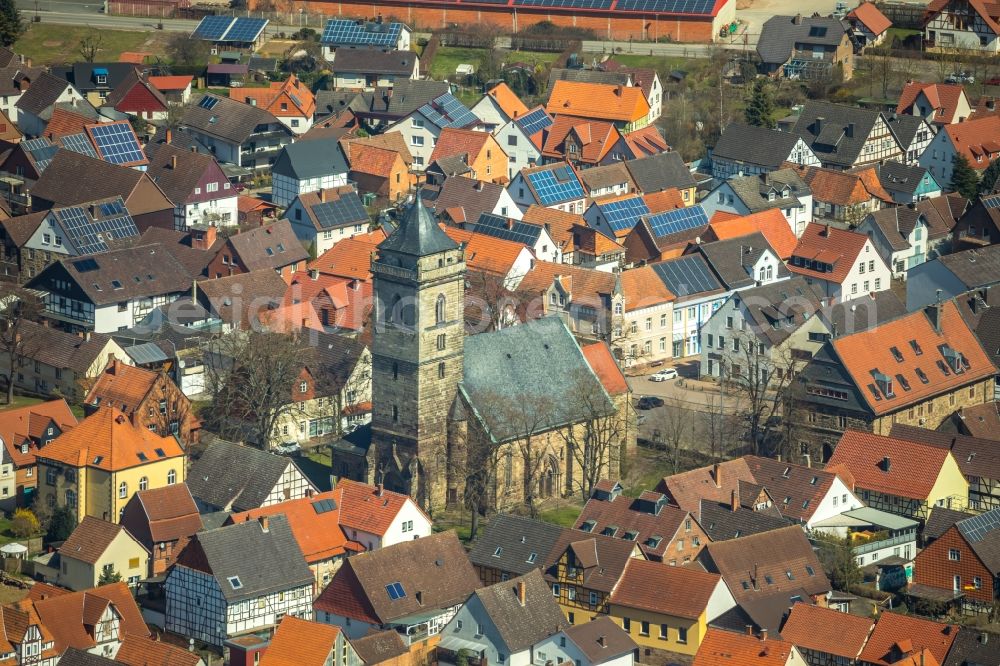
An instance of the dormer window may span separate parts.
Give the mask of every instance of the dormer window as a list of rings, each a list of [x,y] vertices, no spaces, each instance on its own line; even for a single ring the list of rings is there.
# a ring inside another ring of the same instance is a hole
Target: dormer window
[[[889,376],[881,373],[876,369],[872,369],[871,374],[875,380],[875,383],[877,387],[886,398],[890,398],[895,397],[893,386],[893,379]]]

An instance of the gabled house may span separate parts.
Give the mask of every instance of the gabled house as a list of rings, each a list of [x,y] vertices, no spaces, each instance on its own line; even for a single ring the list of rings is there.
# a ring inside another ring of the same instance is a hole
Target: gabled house
[[[437,648],[440,661],[451,664],[458,663],[460,653],[472,653],[471,657],[489,663],[529,664],[534,654],[533,646],[558,632],[566,624],[559,606],[540,571],[533,569],[524,575],[475,590],[465,601],[455,615],[442,630],[442,636]]]
[[[300,194],[289,203],[284,217],[290,221],[295,234],[302,244],[318,257],[333,247],[339,241],[367,232],[372,221],[356,190],[348,185],[341,187]]]
[[[186,104],[190,101],[191,95],[191,90],[194,77],[191,75],[163,75],[161,76],[149,76],[145,79],[167,100],[168,104]]]
[[[820,161],[802,139],[796,134],[760,127],[732,123],[727,126],[711,151],[711,172],[713,178],[724,180],[734,176],[749,176],[779,170],[787,163],[809,166],[819,166]]]
[[[392,88],[399,80],[414,80],[419,78],[420,61],[416,52],[408,49],[403,50],[372,48],[340,49],[335,53],[331,67],[334,88],[341,89],[373,91],[378,88]]]
[[[736,176],[720,183],[705,195],[700,204],[710,218],[720,212],[743,216],[774,208],[781,210],[793,232],[798,237],[812,220],[813,196],[810,188],[794,169],[786,168],[753,176]]]
[[[258,319],[271,329],[292,332],[303,328],[326,333],[338,333],[343,336],[353,336],[363,329],[369,316],[372,300],[371,283],[355,279],[323,274],[316,270],[293,274],[279,304],[260,312]],[[352,347],[345,355],[344,361],[362,362],[365,356],[358,347]],[[321,383],[327,384],[330,378],[324,378]],[[330,386],[323,386],[328,391]],[[306,411],[304,407],[298,411]],[[321,400],[329,397],[324,395]]]
[[[112,108],[120,113],[151,121],[165,120],[168,114],[169,104],[164,94],[145,78],[136,70],[132,68],[107,96],[102,105]]]
[[[507,173],[508,157],[495,138],[487,132],[468,130],[451,127],[444,127],[436,140],[428,162],[428,176],[432,167],[437,164],[446,178],[452,170],[457,174],[476,180],[496,182],[507,182]]]
[[[809,80],[826,78],[838,73],[847,81],[852,77],[854,50],[846,23],[832,16],[805,16],[798,14],[794,16],[782,15],[773,16],[763,23],[756,51],[761,59],[763,74],[785,78]]]
[[[507,188],[508,193],[519,208],[523,211],[532,205],[538,205],[568,212],[583,213],[586,195],[575,168],[570,163],[555,163],[547,165],[524,169],[514,176]]]
[[[54,582],[75,591],[87,590],[98,585],[102,577],[117,575],[132,588],[136,588],[141,580],[148,576],[150,551],[121,525],[85,515],[58,551],[58,569]]]
[[[412,30],[405,24],[397,22],[384,22],[380,17],[374,21],[365,21],[335,18],[327,21],[320,40],[324,50],[324,57],[329,61],[339,48],[345,49],[367,47],[391,48],[401,50],[410,49]]]
[[[907,517],[926,520],[931,507],[962,508],[967,502],[969,485],[950,450],[928,444],[855,430],[847,430],[839,440],[827,466],[840,466],[853,476],[856,491],[868,506]]]
[[[874,626],[874,620],[805,603],[796,603],[792,607],[780,631],[783,639],[796,646],[808,664],[839,663],[855,663],[867,641]]]
[[[415,181],[410,169],[413,159],[403,136],[399,133],[389,133],[361,139],[351,139],[342,141],[343,150],[351,168],[347,177],[356,183],[360,193],[372,193],[390,203],[396,203],[409,192]]]
[[[788,279],[790,274],[776,252],[769,244],[763,234],[758,233],[732,239],[703,243],[696,243],[690,246],[687,254],[701,254],[725,288],[730,291],[737,291],[766,285]]]
[[[545,224],[536,224],[499,216],[489,213],[483,213],[476,221],[467,223],[464,227],[469,229],[476,233],[499,239],[510,240],[514,239],[529,249],[536,258],[543,261],[558,262],[563,261],[561,249]]]
[[[1000,115],[987,115],[980,117],[974,117],[964,122],[946,125],[939,130],[919,159],[919,165],[928,170],[941,186],[947,188],[951,186],[954,159],[959,155],[965,157],[972,169],[980,173],[986,169],[993,160],[1000,156]]]
[[[1000,593],[996,584],[1000,570],[1000,509],[994,509],[982,514],[962,519],[957,522],[918,554],[915,561],[913,582],[915,586],[925,586],[939,591],[955,600],[964,611],[978,614],[987,613],[995,604]]]
[[[934,662],[943,664],[959,632],[959,625],[940,623],[913,615],[904,615],[893,611],[880,614],[870,635],[858,659],[859,663],[865,666],[891,666],[901,663],[917,664]]]
[[[471,110],[482,122],[488,131],[495,134],[498,129],[529,112],[529,110],[505,82],[501,82],[488,90],[479,102],[474,105]]]
[[[199,532],[193,535],[178,555],[174,566],[169,570],[164,585],[166,602],[165,629],[219,647],[227,640],[243,634],[272,629],[287,615],[307,620],[312,618],[312,590],[313,578],[285,516],[278,515]]]
[[[579,175],[588,197],[595,200],[618,197],[638,190],[636,185],[624,163],[614,163],[595,167],[581,171]]]
[[[285,616],[280,622],[258,663],[262,666],[350,666],[360,663],[377,663],[364,658],[367,654],[359,653],[355,647],[337,627],[306,620],[293,616]]]
[[[870,46],[875,46],[882,42],[893,23],[878,9],[874,3],[865,1],[860,4],[847,14],[846,18],[852,28],[852,36],[861,51]]]
[[[552,116],[562,115],[612,123],[617,129],[626,132],[641,128],[649,123],[650,106],[641,88],[625,86],[561,80],[557,80],[551,89],[545,110]]]
[[[722,306],[728,292],[700,253],[693,253],[653,264],[652,269],[670,292],[675,295],[673,316],[671,352],[674,358],[701,354],[700,331],[715,310]]]
[[[964,121],[970,118],[973,108],[966,95],[963,86],[959,84],[927,83],[916,81],[908,81],[902,90],[896,109],[896,113],[917,116],[938,127]]]
[[[229,98],[247,105],[260,108],[270,114],[295,135],[301,135],[311,129],[316,108],[315,98],[309,87],[301,82],[296,75],[292,74],[284,82],[271,82],[267,88],[245,87],[238,88],[230,87]]]
[[[168,143],[155,147],[146,173],[174,205],[173,229],[184,231],[195,224],[223,227],[235,226],[238,222],[237,192],[213,156],[184,150]]]
[[[621,162],[626,157],[627,147],[623,137],[612,123],[568,116],[558,115],[551,127],[545,131],[542,154],[546,161],[567,161],[582,169],[597,166]]]
[[[909,313],[869,330],[838,336],[825,343],[797,378],[800,387],[794,403],[802,412],[794,420],[803,427],[802,441],[816,460],[828,460],[842,431],[851,428],[883,436],[888,435],[893,424],[900,423],[935,428],[961,407],[977,405],[992,399],[992,364],[953,302],[947,302]]]
[[[0,438],[3,442],[5,458],[12,463],[15,487],[11,489],[6,482],[0,490],[8,495],[1,500],[8,505],[13,501],[20,506],[30,505],[38,483],[36,453],[51,441],[78,424],[64,398],[23,407],[0,410]]]
[[[304,498],[317,494],[318,490],[291,458],[269,453],[256,448],[215,439],[205,450],[200,457],[191,464],[187,484],[199,509],[203,514],[220,511],[239,512],[268,506],[287,500]]]
[[[339,142],[336,138],[331,137],[296,142],[283,147],[271,169],[272,177],[272,201],[282,207],[289,207],[298,195],[347,185],[349,166]]]
[[[939,197],[942,193],[942,187],[935,178],[928,170],[922,167],[903,164],[895,161],[890,161],[881,165],[878,169],[879,180],[884,190],[890,194],[894,203],[904,205],[913,205],[920,201]]]
[[[930,49],[957,49],[980,52],[986,54],[996,54],[1000,49],[1000,11],[994,5],[976,0],[935,0],[928,5],[924,26],[925,46]]]
[[[813,218],[839,221],[849,226],[857,226],[871,211],[876,211],[892,203],[891,195],[881,186],[876,170],[871,167],[864,167],[847,172],[817,167],[800,167],[795,170],[808,186],[812,194]]]
[[[639,159],[669,152],[671,148],[657,126],[652,124],[639,129],[633,130],[622,135],[625,146],[624,155],[625,159]],[[651,109],[650,115],[654,114]]]
[[[45,73],[45,67],[32,66],[32,60],[5,47],[0,54],[0,110],[6,118],[15,123],[17,122],[17,109],[16,105],[22,95],[38,77]]]
[[[679,257],[691,243],[697,243],[699,239],[705,236],[709,228],[709,219],[702,205],[696,205],[689,208],[674,209],[654,214],[640,216],[638,221],[622,242],[625,249],[625,258],[629,263],[652,262]],[[781,224],[788,228],[784,216],[775,208],[781,220]]]
[[[21,94],[14,106],[17,126],[27,136],[38,136],[42,134],[56,104],[61,102],[86,105],[86,100],[79,90],[67,80],[43,71]]]
[[[725,240],[761,234],[781,260],[785,261],[789,259],[797,243],[796,237],[779,209],[769,209],[744,216],[739,216],[722,213],[717,213],[710,222],[707,230],[701,234],[702,240],[706,242]]]
[[[287,280],[304,265],[310,255],[298,238],[289,220],[280,220],[271,224],[239,233],[229,237],[207,266],[208,277],[219,277],[263,269],[271,269]]]
[[[545,558],[555,545],[566,528],[549,523],[510,514],[497,514],[481,531],[468,556],[484,585],[490,585],[526,574],[535,569],[541,569],[545,563]]]
[[[126,503],[136,491],[167,486],[184,481],[186,468],[183,450],[174,436],[161,436],[131,423],[120,410],[110,407],[104,407],[52,441],[36,453],[39,474],[38,499],[52,506],[64,506],[73,511],[79,522],[87,515],[118,524]]]
[[[95,107],[106,106],[109,95],[122,83],[127,80],[137,69],[134,64],[121,62],[84,62],[80,61],[67,66],[53,68],[52,73],[70,83]]]
[[[911,207],[894,207],[880,210],[868,215],[858,227],[858,233],[867,235],[884,261],[891,269],[893,278],[905,279],[908,270],[924,262],[930,254],[928,224],[922,213]]]
[[[538,106],[513,119],[492,132],[508,156],[508,178],[513,179],[515,175],[523,169],[535,166],[542,163],[541,152],[545,136],[545,130],[553,125],[553,120],[542,106]]]
[[[904,156],[903,149],[882,112],[821,101],[810,101],[805,105],[791,131],[807,144],[819,160],[822,167],[841,170],[879,163],[889,160],[902,160]]]
[[[622,488],[620,483],[606,479],[599,482],[576,522],[575,529],[585,532],[629,540],[637,543],[646,559],[657,562],[668,562],[673,565],[686,563],[694,559],[709,539],[700,526],[688,512],[669,504],[665,495],[651,491],[645,491],[636,499],[621,496]]]
[[[758,636],[748,633],[738,633],[716,628],[710,628],[693,662],[693,666],[717,666],[721,664],[755,664],[759,666],[794,666],[807,663],[798,648],[790,642],[772,637],[769,639],[767,630],[761,630]]]
[[[935,136],[935,129],[926,119],[905,114],[893,113],[887,116],[883,116],[896,139],[903,153],[902,157],[899,161],[908,165],[917,165],[920,159]]]
[[[418,645],[440,634],[455,616],[469,597],[481,584],[454,532],[448,531],[348,558],[334,576],[330,584],[313,603],[317,621],[337,626],[351,639],[361,638],[371,630],[391,629],[396,631],[408,646]]]
[[[560,663],[578,663],[582,666],[633,666],[637,660],[635,656],[638,646],[612,619],[604,616],[597,616],[589,622],[568,626],[552,636],[537,643],[533,650],[536,655],[545,655]]]
[[[803,232],[788,264],[789,272],[805,277],[808,284],[817,286],[823,296],[838,301],[846,301],[891,288],[892,273],[885,260],[879,254],[871,238],[861,233],[839,229],[830,225],[811,223]]]
[[[609,614],[637,644],[644,648],[647,656],[662,651],[692,655],[697,653],[711,622],[735,607],[736,602],[719,574],[700,571],[692,567],[668,566],[663,563],[631,559],[627,564],[624,573],[609,600]]]
[[[0,646],[6,660],[13,666],[25,666],[29,664],[36,664],[40,666],[54,666],[57,662],[72,665],[72,648],[61,653],[55,646],[53,635],[43,624],[35,611],[30,604],[0,606],[0,619],[4,632],[4,639]],[[94,655],[92,659],[100,659]]]
[[[586,223],[597,231],[610,239],[620,241],[624,239],[639,221],[641,217],[649,215],[650,211],[644,199],[637,194],[616,199],[597,202],[592,203],[585,211],[583,216]]]
[[[427,104],[450,92],[450,84],[446,81],[437,81],[421,79],[417,80],[398,80],[391,89],[385,88],[376,89],[370,96],[363,99],[363,104],[353,104],[354,114],[360,121],[372,123],[375,127],[381,127],[395,123],[405,118]]]
[[[708,544],[699,556],[699,561],[708,572],[720,574],[736,602],[755,624],[763,629],[777,632],[784,612],[794,602],[817,603],[832,589],[822,566],[803,530],[795,525],[760,534]]]
[[[231,164],[251,170],[267,170],[275,161],[282,147],[292,141],[294,133],[282,120],[263,108],[232,99],[211,94],[206,94],[187,107],[181,121],[181,128],[188,135],[206,147],[220,163]],[[288,118],[289,123],[296,118]]]
[[[180,550],[190,537],[203,529],[203,523],[196,504],[186,483],[181,483],[136,492],[126,504],[119,524],[149,551],[149,569],[142,576],[158,576],[165,573],[174,562]]]
[[[124,363],[116,357],[109,357],[104,369],[95,379],[83,402],[88,413],[93,413],[103,407],[112,406],[124,413],[134,425],[163,435],[172,434],[186,445],[197,442],[201,421],[194,413],[190,400],[165,372],[149,370]]]
[[[441,220],[457,225],[462,225],[475,222],[484,214],[495,215],[507,219],[520,220],[523,212],[512,197],[511,190],[496,183],[468,178],[447,178],[440,187],[427,186],[421,189],[419,194],[428,208],[433,210]]]
[[[448,91],[431,99],[388,127],[386,132],[398,132],[403,135],[413,157],[413,168],[422,172],[430,163],[430,157],[437,140],[444,128],[473,129],[478,127],[481,121],[463,104]],[[392,98],[401,93],[394,90]]]
[[[152,663],[169,664],[173,666],[205,666],[205,662],[197,653],[163,641],[127,633],[115,657],[115,661],[126,666],[146,666]]]
[[[680,191],[682,199],[687,207],[695,204],[696,181],[690,170],[678,153],[666,152],[657,155],[625,161],[625,165],[640,192],[647,194],[673,189]]]

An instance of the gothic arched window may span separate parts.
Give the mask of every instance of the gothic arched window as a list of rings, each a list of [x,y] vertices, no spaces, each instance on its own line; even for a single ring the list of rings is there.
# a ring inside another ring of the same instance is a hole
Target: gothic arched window
[[[442,324],[446,319],[446,297],[441,293],[437,298],[435,308],[435,324]]]

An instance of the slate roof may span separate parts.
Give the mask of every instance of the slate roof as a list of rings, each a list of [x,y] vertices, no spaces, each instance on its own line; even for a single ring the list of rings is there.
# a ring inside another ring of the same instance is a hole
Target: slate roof
[[[419,195],[402,219],[397,229],[378,245],[378,250],[403,254],[417,257],[421,257],[458,248],[458,244],[449,238],[437,223],[433,215],[425,206],[422,199]]]
[[[623,575],[609,598],[609,603],[637,610],[695,620],[706,612],[710,599],[721,580],[721,576],[687,567],[667,566],[660,562],[631,559],[627,564]]]
[[[247,140],[254,132],[258,124],[281,124],[272,114],[258,106],[253,106],[225,97],[220,97],[210,93],[196,98],[192,98],[192,103],[186,107],[182,120],[182,126],[190,127],[208,135],[216,137],[231,143],[240,144]],[[212,109],[206,109],[199,104],[204,97],[211,97],[218,100]]]
[[[387,98],[384,112],[390,116],[399,118],[408,115],[422,106],[449,91],[449,85],[447,81],[418,80],[404,79],[395,82]]]
[[[905,151],[912,143],[914,138],[925,122],[922,118],[915,116],[903,114],[891,114],[885,117],[886,122],[890,130],[897,140],[901,148]]]
[[[997,651],[997,644],[1000,640],[1000,635],[983,631],[976,628],[963,628],[959,629],[946,658],[941,666],[996,666],[1000,665],[1000,655]]]
[[[824,164],[832,164],[847,168],[854,166],[860,155],[864,144],[882,113],[878,111],[820,101],[808,101],[803,109],[792,131],[793,134],[800,136]],[[819,117],[823,119],[819,126],[816,121]],[[849,129],[853,123],[853,130]]]
[[[546,430],[593,417],[595,409],[607,414],[615,408],[566,325],[559,318],[542,318],[525,324],[467,338],[463,380],[459,388],[466,400],[478,412],[478,416],[496,442],[503,442],[520,436],[516,416],[497,408],[497,396],[521,395],[521,406],[530,413],[539,410],[538,417],[544,420]],[[538,373],[537,368],[548,368],[546,373]],[[578,396],[587,396],[587,400],[580,400]]]
[[[65,651],[59,659],[59,663],[65,666],[112,666],[118,662],[80,649],[71,647]]]
[[[607,500],[593,495],[587,502],[577,519],[575,529],[595,534],[603,534],[611,527],[615,532],[607,535],[625,540],[627,534],[636,536],[628,540],[636,542],[646,557],[653,559],[663,559],[666,550],[686,519],[690,517],[687,511],[667,505],[667,498],[661,494],[648,491],[641,498],[633,499],[619,495]]]
[[[565,628],[564,632],[568,639],[576,645],[593,664],[605,663],[634,651],[638,646],[611,618],[605,615],[599,615],[590,621],[577,624]]]
[[[752,331],[760,338],[766,339],[769,346],[778,345],[789,337],[812,316],[820,310],[822,297],[818,289],[799,276],[794,276],[790,279],[742,290],[737,297],[743,305],[753,324]],[[788,316],[792,318],[791,325],[787,323]]]
[[[580,171],[579,178],[589,192],[608,187],[618,186],[622,184],[626,185],[626,193],[636,188],[631,175],[623,162],[614,162],[610,164],[597,166]]]
[[[251,521],[199,532],[193,536],[178,556],[176,564],[208,573],[215,578],[222,594],[229,604],[299,587],[312,585],[314,578],[293,535],[286,518],[282,514],[266,518],[266,529],[263,522]]]
[[[800,204],[800,198],[811,194],[811,190],[794,169],[780,169],[764,174],[731,178],[725,182],[732,188],[734,193],[747,207],[751,213],[765,210],[771,208],[786,208],[793,207],[797,208]],[[768,193],[775,190],[775,198],[770,201]],[[788,197],[782,196],[786,188],[788,192]]]
[[[120,525],[89,516],[86,515],[59,549],[60,556],[78,560],[93,565],[97,563],[117,536],[126,530]]]
[[[886,208],[870,213],[866,221],[870,220],[872,224],[878,228],[887,241],[893,252],[908,250],[911,246],[907,239],[922,217],[921,213],[915,209],[904,206]]]
[[[915,165],[906,165],[894,160],[886,162],[879,167],[879,177],[882,187],[889,192],[897,192],[908,195],[914,195],[922,180],[927,173],[925,168]]]
[[[187,478],[187,484],[194,498],[206,505],[233,511],[245,511],[259,507],[278,483],[289,465],[294,465],[293,461],[287,457],[271,454],[252,447],[217,440],[206,448],[201,457],[191,464]]]
[[[439,218],[446,210],[461,209],[466,220],[471,222],[478,220],[483,213],[492,213],[504,192],[503,186],[493,183],[467,178],[447,178],[438,190],[425,187],[421,192],[421,197],[424,201],[424,205],[433,210]]]
[[[469,554],[470,561],[475,565],[485,568],[493,568],[516,575],[520,575],[542,566],[564,529],[554,524],[509,514],[498,514],[482,529]],[[536,556],[534,562],[528,562],[532,553]]]
[[[795,145],[800,138],[794,134],[761,127],[749,126],[737,123],[731,123],[725,129],[717,141],[712,152],[712,157],[724,159],[772,170],[777,169],[789,158]]]
[[[361,73],[386,74],[400,76],[408,76],[413,74],[417,60],[417,54],[410,50],[404,51],[367,48],[351,48],[347,49],[338,49],[330,69],[336,73]]]
[[[639,189],[644,193],[650,193],[672,188],[683,189],[695,187],[696,183],[695,178],[679,154],[674,152],[667,152],[639,159],[625,161],[625,165]]]
[[[763,24],[756,51],[766,65],[785,64],[791,58],[793,48],[803,48],[803,45],[819,45],[835,47],[840,44],[846,30],[846,23],[833,17],[811,16],[789,16],[777,15],[770,18]]]
[[[519,653],[558,631],[566,623],[560,607],[549,586],[538,569],[533,569],[524,575],[476,590],[473,594],[478,598],[489,618],[496,628],[499,636],[510,653]],[[523,606],[519,599],[518,590],[520,585],[524,585],[525,601]]]
[[[294,180],[303,180],[347,173],[349,169],[346,159],[341,149],[338,139],[332,137],[305,141],[297,141],[284,146],[272,167],[272,173],[288,177]]]
[[[775,278],[779,279],[788,277],[789,273],[779,256],[760,232],[745,236],[696,245],[695,251],[701,253],[727,289],[734,290],[755,285],[757,276],[753,273],[755,264],[768,251],[776,259]]]
[[[884,290],[867,296],[833,304],[822,309],[820,314],[827,323],[830,330],[838,335],[848,335],[873,328],[906,314],[905,304],[890,290]]]
[[[936,259],[956,277],[969,290],[993,284],[1000,282],[1000,244],[980,248],[976,248],[942,256]]]
[[[329,586],[321,593],[314,603],[315,609],[380,624],[388,624],[416,614],[461,604],[482,585],[455,533],[447,531],[373,551],[362,553],[348,558],[335,575]],[[402,587],[403,596],[392,599],[386,589],[395,583]]]
[[[615,71],[606,71],[595,69],[551,68],[546,88],[551,91],[556,81],[560,80],[611,85],[627,85],[631,79],[627,72]]]

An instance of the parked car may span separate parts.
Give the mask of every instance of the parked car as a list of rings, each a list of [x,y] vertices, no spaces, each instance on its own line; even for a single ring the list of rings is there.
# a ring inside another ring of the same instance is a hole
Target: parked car
[[[678,374],[676,369],[672,368],[666,368],[649,376],[649,381],[657,382],[661,382],[677,378]]]
[[[656,408],[664,405],[664,399],[654,396],[645,396],[639,399],[637,406],[638,409],[645,410]]]
[[[951,84],[971,84],[975,83],[975,78],[970,72],[953,72],[946,77],[945,82]]]
[[[286,442],[276,448],[275,451],[280,454],[285,455],[293,455],[297,454],[302,450],[299,444],[295,442]]]

